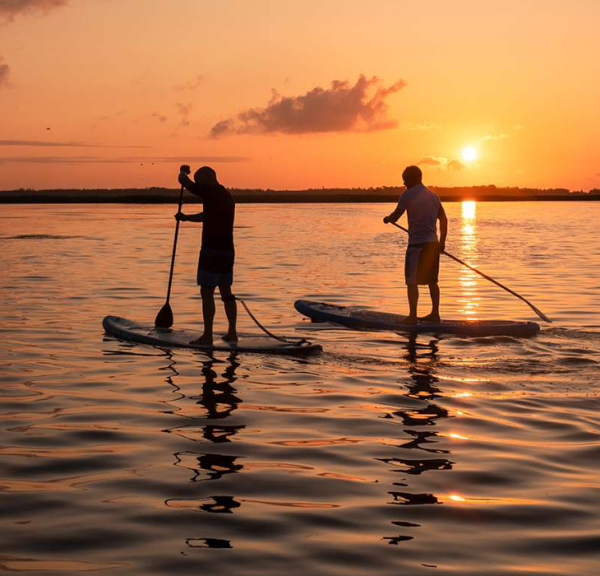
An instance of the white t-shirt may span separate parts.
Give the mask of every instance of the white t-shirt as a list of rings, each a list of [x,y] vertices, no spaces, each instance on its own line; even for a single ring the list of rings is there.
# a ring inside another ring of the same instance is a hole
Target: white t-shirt
[[[437,241],[437,219],[441,204],[439,197],[421,183],[406,190],[400,197],[398,204],[399,209],[406,210],[408,219],[409,231],[409,245]]]

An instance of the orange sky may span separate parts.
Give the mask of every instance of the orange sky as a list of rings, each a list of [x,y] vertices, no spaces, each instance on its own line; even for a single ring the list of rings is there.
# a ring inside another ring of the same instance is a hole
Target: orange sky
[[[280,0],[0,0],[0,189],[175,186],[179,164],[212,165],[226,186],[271,188],[342,187],[398,185],[403,167],[414,162],[423,165],[426,183],[451,186],[488,184],[583,189],[600,188],[600,4],[597,0],[467,1],[426,1],[378,0],[370,6],[363,0]],[[460,154],[469,144],[479,152],[475,161],[466,162]]]

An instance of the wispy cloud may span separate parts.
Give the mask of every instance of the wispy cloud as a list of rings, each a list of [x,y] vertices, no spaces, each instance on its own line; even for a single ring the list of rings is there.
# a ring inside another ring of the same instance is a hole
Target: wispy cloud
[[[180,117],[180,126],[185,127],[190,126],[191,123],[189,119],[192,109],[192,103],[177,103],[176,105],[178,113]]]
[[[125,114],[125,110],[116,111],[118,112],[97,117],[97,121],[104,122],[112,120],[120,117],[124,115]]]
[[[398,123],[398,129],[405,131],[424,131],[441,130],[442,127],[438,124],[435,124],[423,121],[418,122],[403,120]]]
[[[491,140],[500,140],[509,138],[509,135],[505,133],[501,133],[499,134],[488,134],[484,136],[480,139],[480,142],[490,141]]]
[[[465,168],[465,164],[458,159],[454,159],[450,160],[444,157],[426,157],[417,162],[417,165],[422,166],[429,166],[440,169],[445,170],[452,170],[457,171],[461,170]]]
[[[160,123],[164,123],[168,120],[167,116],[158,112],[156,112],[150,115],[151,118],[156,118]]]
[[[327,132],[372,131],[394,128],[398,122],[390,117],[386,99],[406,86],[402,79],[388,87],[382,86],[380,79],[376,77],[368,79],[362,74],[355,84],[351,86],[348,81],[334,81],[328,89],[317,87],[302,95],[289,97],[282,96],[273,90],[272,97],[265,108],[250,108],[235,116],[217,123],[211,128],[210,137],[217,137],[229,134],[255,134],[278,133],[295,134]]]
[[[32,12],[41,12],[46,13],[54,9],[66,6],[70,0],[0,0],[0,18],[3,18],[7,20],[12,20],[16,17],[22,14]]]
[[[175,156],[171,157],[167,156],[136,156],[109,158],[97,156],[15,156],[13,157],[0,157],[0,164],[16,163],[19,164],[135,164],[169,163],[180,164],[184,162],[197,163],[239,163],[251,161],[251,157],[235,156],[195,156],[187,157]]]
[[[466,167],[464,163],[458,159],[454,159],[448,162],[448,169],[458,171],[463,169]]]
[[[0,57],[0,88],[9,86],[10,65],[4,63],[3,57]]]
[[[0,140],[0,146],[17,146],[40,147],[69,147],[92,148],[124,148],[147,149],[151,148],[151,146],[134,145],[108,145],[80,142],[59,142],[41,141],[19,140]]]
[[[417,165],[425,165],[436,166],[447,165],[447,159],[443,157],[426,157],[417,162]]]
[[[201,74],[198,74],[195,79],[176,86],[175,85],[175,90],[180,91],[194,91],[200,87],[205,81],[205,76]]]

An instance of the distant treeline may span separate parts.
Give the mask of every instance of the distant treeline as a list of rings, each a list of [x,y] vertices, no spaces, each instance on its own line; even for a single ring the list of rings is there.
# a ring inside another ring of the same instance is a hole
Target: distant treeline
[[[142,189],[76,189],[42,190],[23,189],[7,191],[0,191],[0,203],[175,203],[179,196],[179,190],[153,187]],[[239,203],[364,202],[391,202],[397,200],[404,187],[354,188],[353,189],[330,188],[295,190],[230,189]],[[465,187],[431,187],[445,201],[477,200],[484,201],[553,200],[600,200],[600,189],[594,189],[587,192],[562,189],[542,189],[507,187],[497,187],[493,185]],[[184,203],[196,203],[201,200],[185,191]]]

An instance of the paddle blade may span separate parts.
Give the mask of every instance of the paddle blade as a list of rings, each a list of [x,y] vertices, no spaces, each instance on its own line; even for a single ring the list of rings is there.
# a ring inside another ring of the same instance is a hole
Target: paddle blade
[[[530,303],[528,301],[528,303],[533,311],[543,320],[549,323],[552,323],[552,320],[541,311]]]
[[[162,329],[170,328],[173,324],[173,314],[170,306],[168,301],[161,309],[157,315],[155,321],[155,326],[158,328],[164,328]]]

